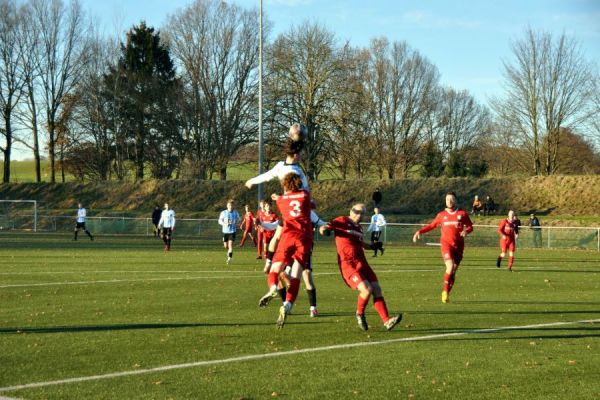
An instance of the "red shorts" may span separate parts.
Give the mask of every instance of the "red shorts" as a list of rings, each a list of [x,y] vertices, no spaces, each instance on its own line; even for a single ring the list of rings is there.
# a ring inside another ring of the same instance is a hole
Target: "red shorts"
[[[454,263],[458,265],[462,261],[464,249],[464,245],[460,246],[452,246],[445,243],[441,243],[441,251],[444,261],[449,260],[453,260]]]
[[[502,253],[506,253],[507,250],[513,252],[515,251],[515,241],[507,237],[506,239],[501,238],[500,241],[500,248]]]
[[[345,282],[348,286],[355,291],[360,283],[366,280],[370,282],[377,282],[378,280],[375,273],[366,261],[353,260],[353,261],[348,260],[342,261],[338,259],[340,271]]]
[[[275,234],[275,230],[271,230],[273,231],[264,231],[262,234],[263,240],[268,244],[273,238]]]
[[[280,262],[284,265],[291,265],[294,260],[298,262],[303,268],[307,267],[309,263],[312,249],[313,241],[312,235],[310,236],[303,236],[289,235],[284,232],[278,245],[272,261],[274,263]]]

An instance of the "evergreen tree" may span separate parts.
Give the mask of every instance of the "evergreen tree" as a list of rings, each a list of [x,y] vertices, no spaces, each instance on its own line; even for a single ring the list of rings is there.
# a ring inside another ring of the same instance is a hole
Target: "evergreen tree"
[[[154,28],[148,27],[143,22],[129,30],[126,43],[121,45],[121,55],[116,66],[111,67],[109,72],[105,77],[105,85],[113,104],[113,124],[117,138],[116,143],[126,149],[132,149],[135,166],[136,180],[142,180],[144,176],[144,167],[147,162],[154,176],[158,178],[169,178],[177,162],[177,147],[183,145],[176,116],[178,110],[177,102],[180,85],[176,77],[174,65],[168,50],[161,42],[159,33],[155,33]]]

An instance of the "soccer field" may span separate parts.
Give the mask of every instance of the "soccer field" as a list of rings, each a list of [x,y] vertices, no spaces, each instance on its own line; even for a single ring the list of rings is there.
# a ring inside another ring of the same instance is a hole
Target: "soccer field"
[[[391,313],[404,312],[403,322],[390,333],[385,330],[371,304],[367,309],[370,331],[360,331],[355,320],[356,294],[341,281],[332,242],[318,242],[314,256],[319,318],[309,318],[307,297],[303,289],[283,330],[276,329],[278,301],[261,310],[256,304],[267,288],[262,266],[252,248],[235,249],[234,262],[228,266],[218,238],[212,243],[175,237],[171,253],[162,252],[162,242],[153,238],[100,236],[92,243],[84,236],[72,243],[70,235],[17,234],[0,233],[0,398],[30,399],[365,399],[600,399],[600,256],[599,252],[558,250],[518,250],[513,273],[495,268],[496,248],[468,248],[448,305],[440,302],[443,270],[438,247],[389,245],[384,256],[372,259]]]

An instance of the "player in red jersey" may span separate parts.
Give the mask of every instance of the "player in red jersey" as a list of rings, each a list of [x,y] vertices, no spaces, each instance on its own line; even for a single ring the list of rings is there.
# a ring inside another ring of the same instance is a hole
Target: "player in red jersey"
[[[413,242],[417,241],[421,235],[434,229],[441,226],[441,237],[440,241],[442,254],[446,268],[444,278],[444,285],[442,295],[442,303],[447,303],[449,300],[449,294],[454,284],[457,270],[463,257],[464,247],[464,237],[473,231],[473,225],[467,212],[457,207],[457,200],[454,192],[448,192],[445,197],[446,209],[438,214],[432,223],[422,228],[415,233],[413,237]]]
[[[263,238],[264,228],[259,224],[260,220],[264,214],[264,206],[265,200],[260,200],[259,206],[255,220],[255,226],[257,234],[257,250],[258,254],[256,258],[258,260],[262,259],[263,251],[264,247],[263,242]]]
[[[290,284],[286,295],[286,299],[280,309],[277,324],[279,328],[283,327],[295,301],[299,290],[300,282],[300,277],[304,268],[308,265],[313,242],[313,235],[311,217],[312,203],[310,193],[302,188],[302,179],[297,173],[291,172],[283,178],[282,183],[284,194],[280,195],[273,194],[272,198],[276,203],[284,223],[280,241],[275,252],[268,277],[269,292],[259,300],[260,307],[276,294],[279,277],[286,265],[291,265]]]
[[[245,204],[245,212],[244,217],[239,227],[243,231],[242,238],[239,246],[242,248],[248,236],[250,237],[256,247],[257,242],[252,234],[252,230],[254,226],[255,222],[255,218],[253,213],[249,210],[249,205]]]
[[[496,266],[500,268],[502,259],[505,257],[507,249],[509,254],[508,269],[511,272],[514,260],[514,255],[516,240],[518,237],[518,227],[515,221],[515,214],[513,210],[508,211],[508,217],[500,222],[498,229],[500,236],[500,248],[501,252],[497,260]]]
[[[402,313],[390,318],[376,274],[369,265],[363,249],[377,250],[381,248],[382,242],[368,243],[364,242],[362,229],[360,222],[366,210],[364,204],[356,204],[351,208],[349,216],[341,216],[334,219],[325,225],[319,228],[320,233],[326,235],[330,232],[334,232],[338,258],[339,269],[346,284],[351,288],[359,291],[356,314],[358,325],[363,330],[368,330],[368,325],[365,316],[365,309],[372,295],[374,306],[388,332],[402,320]]]
[[[263,252],[266,253],[268,248],[269,248],[269,244],[275,235],[275,229],[268,229],[264,226],[273,226],[278,220],[279,222],[279,217],[275,213],[271,211],[271,204],[266,199],[263,204],[263,210],[261,217],[257,220],[258,224],[263,230],[263,242],[262,244],[263,248]]]

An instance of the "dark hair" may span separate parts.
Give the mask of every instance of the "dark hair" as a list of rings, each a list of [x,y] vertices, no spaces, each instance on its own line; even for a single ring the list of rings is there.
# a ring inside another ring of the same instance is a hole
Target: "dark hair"
[[[303,140],[295,141],[293,140],[288,138],[285,144],[285,154],[288,156],[293,156],[300,153],[303,150],[304,146],[304,142]]]
[[[456,193],[452,191],[450,191],[446,193],[446,197],[447,195],[451,195],[455,197],[456,198],[457,198]]]
[[[293,172],[291,172],[286,175],[285,176],[282,181],[282,185],[285,191],[298,192],[303,186],[301,177],[297,174]]]

